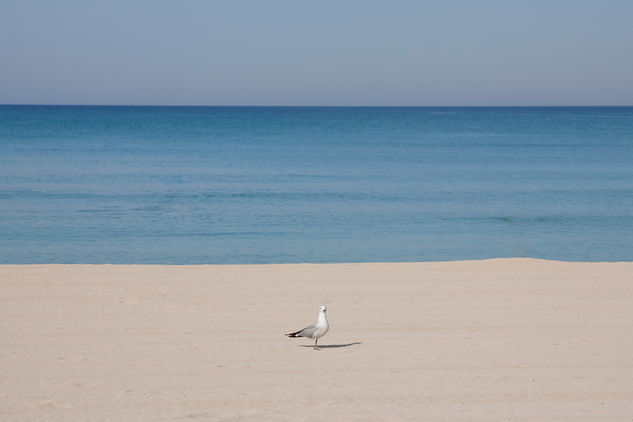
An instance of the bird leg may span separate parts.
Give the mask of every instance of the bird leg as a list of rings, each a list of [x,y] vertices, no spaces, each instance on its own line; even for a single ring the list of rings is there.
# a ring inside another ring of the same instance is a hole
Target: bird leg
[[[314,350],[319,350],[318,345],[317,347],[318,339],[319,338],[315,339],[315,343]]]

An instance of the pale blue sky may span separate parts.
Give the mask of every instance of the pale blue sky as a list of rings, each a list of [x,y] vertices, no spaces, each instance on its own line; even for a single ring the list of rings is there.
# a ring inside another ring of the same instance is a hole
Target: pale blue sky
[[[366,1],[183,0],[63,1],[0,0],[0,104],[151,104],[200,105],[633,105],[633,0],[592,0],[406,1],[402,0]]]

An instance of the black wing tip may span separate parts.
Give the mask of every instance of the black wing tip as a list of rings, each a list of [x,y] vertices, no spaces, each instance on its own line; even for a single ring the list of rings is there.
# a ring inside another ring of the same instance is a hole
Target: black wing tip
[[[284,335],[290,337],[292,338],[296,338],[298,333],[299,332],[294,332],[296,333],[289,333]]]

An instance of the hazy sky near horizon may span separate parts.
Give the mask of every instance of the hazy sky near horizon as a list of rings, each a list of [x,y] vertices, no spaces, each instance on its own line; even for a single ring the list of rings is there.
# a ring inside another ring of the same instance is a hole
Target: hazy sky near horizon
[[[308,105],[633,105],[633,0],[588,1],[584,0],[381,1],[361,0],[318,1],[164,0],[56,1],[2,0],[0,18],[0,104]]]

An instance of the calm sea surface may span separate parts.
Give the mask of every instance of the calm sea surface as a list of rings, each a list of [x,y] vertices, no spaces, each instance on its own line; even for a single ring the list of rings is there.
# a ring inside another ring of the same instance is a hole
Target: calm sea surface
[[[0,263],[156,263],[169,264],[402,261],[430,261],[522,256],[564,260],[601,261],[633,260],[633,108],[312,108],[0,106]]]

